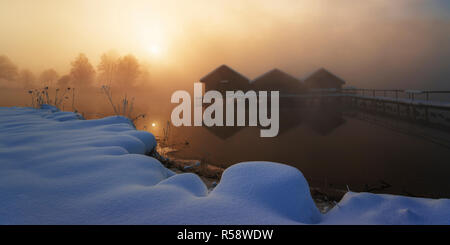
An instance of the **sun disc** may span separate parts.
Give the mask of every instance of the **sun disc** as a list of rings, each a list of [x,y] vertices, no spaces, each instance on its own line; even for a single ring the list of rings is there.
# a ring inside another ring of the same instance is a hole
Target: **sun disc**
[[[151,45],[149,50],[151,54],[156,55],[160,54],[160,50],[159,46],[155,45]]]

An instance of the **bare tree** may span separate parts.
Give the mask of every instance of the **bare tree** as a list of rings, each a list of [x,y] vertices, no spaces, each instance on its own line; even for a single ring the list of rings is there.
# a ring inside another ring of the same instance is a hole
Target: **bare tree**
[[[125,86],[131,86],[135,85],[135,83],[138,77],[140,72],[139,67],[139,63],[138,61],[133,55],[129,54],[119,59],[119,61],[117,67],[117,80],[120,86],[124,87]]]
[[[3,79],[11,81],[17,80],[16,79],[18,75],[18,69],[16,65],[6,56],[4,55],[0,55],[0,79]]]
[[[138,80],[138,83],[141,85],[145,86],[149,86],[151,81],[151,72],[150,74],[148,66],[141,66],[140,73]]]
[[[57,87],[62,88],[68,88],[72,79],[73,78],[69,75],[64,75],[60,77],[57,82]]]
[[[86,56],[82,53],[80,53],[76,59],[71,63],[72,66],[70,74],[71,74],[75,86],[84,87],[86,87],[92,85],[95,78],[95,71],[93,67]]]
[[[59,77],[59,74],[53,69],[47,69],[42,72],[39,77],[40,82],[42,82],[44,86],[51,86],[56,82]]]
[[[99,75],[99,81],[103,84],[109,86],[113,83],[117,71],[117,67],[119,59],[119,55],[114,51],[109,51],[101,55],[100,62],[97,67],[97,68]]]
[[[36,77],[31,71],[27,69],[22,69],[24,70],[21,70],[18,77],[18,81],[22,84],[23,87],[28,89],[34,86],[36,82]]]

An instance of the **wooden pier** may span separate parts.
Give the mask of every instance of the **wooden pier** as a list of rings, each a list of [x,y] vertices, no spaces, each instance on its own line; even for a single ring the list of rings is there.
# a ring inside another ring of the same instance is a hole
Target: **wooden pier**
[[[389,90],[367,89],[343,89],[339,90],[314,90],[307,93],[286,95],[286,94],[280,96],[280,100],[295,101],[295,105],[300,107],[321,108],[338,107],[345,111],[351,110],[374,114],[382,115],[428,126],[436,127],[450,131],[450,91],[429,91],[407,90]],[[444,102],[446,98],[449,102]]]

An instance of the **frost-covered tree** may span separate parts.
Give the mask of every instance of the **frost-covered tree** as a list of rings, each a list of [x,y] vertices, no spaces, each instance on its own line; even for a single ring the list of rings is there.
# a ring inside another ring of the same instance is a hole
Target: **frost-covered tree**
[[[0,79],[4,79],[6,80],[13,81],[17,79],[18,73],[18,69],[16,65],[6,56],[4,55],[0,55]]]
[[[151,82],[151,74],[148,67],[149,66],[141,65],[139,78],[137,79],[137,83],[144,86],[149,86]]]
[[[139,66],[139,61],[133,55],[129,54],[119,59],[117,67],[117,81],[119,85],[120,86],[124,87],[125,86],[131,86],[135,85],[135,83],[140,73]]]
[[[54,83],[58,80],[59,76],[59,74],[53,69],[48,69],[46,70],[45,70],[40,74],[39,79],[42,84],[46,86],[50,86],[54,85]]]
[[[69,75],[64,75],[60,77],[57,82],[57,87],[62,88],[66,88],[70,86],[70,81],[71,83],[72,77]]]
[[[92,85],[95,78],[95,72],[94,68],[90,62],[89,61],[85,54],[81,53],[80,53],[76,59],[71,63],[72,66],[70,74],[72,76],[73,80],[75,86],[81,87],[85,87],[90,86]]]
[[[31,71],[27,69],[22,69],[24,70],[21,70],[18,77],[18,81],[21,83],[24,88],[30,88],[34,86],[36,82],[36,76]]]
[[[101,83],[110,86],[113,82],[115,78],[117,72],[117,68],[119,59],[119,55],[114,51],[110,51],[105,53],[101,55],[100,61],[97,67],[98,73],[98,78]]]

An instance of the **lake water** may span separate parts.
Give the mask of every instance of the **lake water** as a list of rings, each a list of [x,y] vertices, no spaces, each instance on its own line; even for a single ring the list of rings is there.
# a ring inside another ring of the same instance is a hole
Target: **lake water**
[[[171,137],[180,143],[177,152],[170,154],[175,157],[187,159],[199,159],[215,165],[225,167],[244,161],[272,161],[286,164],[299,168],[312,186],[343,189],[349,188],[354,191],[362,191],[385,186],[391,186],[382,190],[383,193],[404,194],[432,197],[450,197],[450,148],[444,143],[450,138],[447,132],[433,130],[391,119],[357,113],[345,113],[334,110],[309,113],[293,108],[282,111],[280,121],[280,134],[273,138],[259,138],[260,128],[256,127],[228,128],[187,127],[171,128]]]

